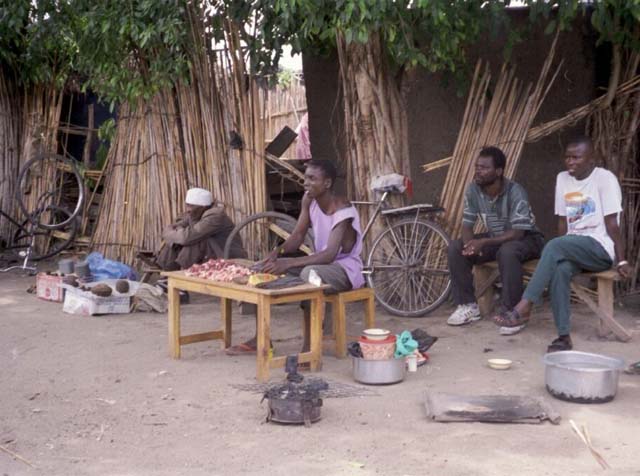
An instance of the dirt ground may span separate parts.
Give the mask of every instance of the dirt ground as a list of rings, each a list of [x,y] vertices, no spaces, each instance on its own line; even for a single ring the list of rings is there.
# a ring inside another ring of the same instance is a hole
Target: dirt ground
[[[115,476],[168,475],[414,475],[586,475],[603,473],[586,447],[571,430],[569,419],[588,426],[595,447],[612,467],[608,474],[639,475],[640,376],[621,375],[618,395],[613,402],[599,405],[572,404],[553,399],[545,390],[542,355],[554,332],[548,306],[537,310],[530,328],[516,336],[502,337],[487,319],[465,328],[449,328],[445,322],[451,306],[444,306],[424,319],[400,319],[376,310],[379,324],[396,332],[420,327],[441,338],[432,349],[430,363],[398,385],[363,387],[351,380],[351,361],[335,359],[327,350],[321,375],[331,383],[351,385],[359,396],[325,399],[321,420],[310,428],[265,423],[266,403],[260,404],[260,395],[239,387],[256,384],[254,357],[226,357],[217,341],[184,346],[182,360],[168,358],[166,315],[149,313],[86,317],[64,314],[60,304],[42,301],[25,291],[35,279],[13,275],[0,275],[0,445],[30,462],[33,467],[0,450],[0,476],[35,475],[102,475]],[[544,396],[562,416],[562,423],[532,425],[465,423],[438,423],[427,420],[422,402],[426,391],[472,394],[510,394]],[[595,338],[595,318],[583,307],[575,307],[573,336],[576,348],[620,357],[630,362],[640,359],[638,340],[625,344]],[[301,346],[299,311],[294,305],[274,308],[273,332],[276,355],[292,352]],[[184,331],[208,331],[219,320],[216,300],[203,296],[184,307]],[[617,312],[623,324],[635,330],[640,330],[639,306],[632,304]],[[234,319],[234,343],[250,336],[254,320],[239,314]],[[515,361],[509,371],[493,371],[485,365],[488,357],[506,357]],[[362,310],[355,306],[349,311],[349,328],[354,332],[361,330]],[[282,380],[283,371],[273,371],[273,381]]]

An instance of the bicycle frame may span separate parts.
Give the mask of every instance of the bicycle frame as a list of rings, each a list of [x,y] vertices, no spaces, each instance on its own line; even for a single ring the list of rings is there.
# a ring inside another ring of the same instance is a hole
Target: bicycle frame
[[[31,256],[35,238],[35,235],[29,233],[23,226],[2,210],[0,210],[0,215],[1,215],[8,220],[21,231],[26,233],[31,236],[29,243],[30,244],[26,247],[26,251],[22,251],[18,252],[19,257],[24,258],[21,266],[17,265],[11,266],[0,270],[2,273],[10,271],[14,269],[21,269],[32,272],[36,272],[37,268],[33,266],[27,266],[29,262]],[[8,249],[13,249],[12,243],[9,243]]]
[[[376,206],[376,207],[373,213],[370,217],[368,222],[362,234],[363,240],[367,235],[379,215],[384,208],[386,204],[386,200],[389,193],[390,192],[384,191],[379,201],[351,201],[351,203],[355,205],[359,205]]]

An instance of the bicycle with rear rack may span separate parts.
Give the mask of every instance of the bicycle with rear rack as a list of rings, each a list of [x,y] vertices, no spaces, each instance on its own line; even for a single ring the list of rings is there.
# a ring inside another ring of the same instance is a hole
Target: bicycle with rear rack
[[[450,240],[448,234],[433,220],[426,218],[444,211],[441,207],[425,204],[418,204],[402,207],[392,207],[389,203],[390,195],[401,194],[405,191],[394,185],[374,189],[379,199],[372,201],[351,201],[356,206],[375,207],[363,231],[363,239],[369,234],[378,218],[383,219],[384,227],[375,238],[367,255],[363,272],[368,285],[374,290],[377,301],[392,314],[405,317],[421,317],[440,306],[448,297],[451,286],[447,261],[447,250]],[[249,254],[249,260],[257,261],[273,248],[283,243],[295,227],[296,219],[283,213],[269,211],[251,215],[237,225],[227,239],[224,256],[228,258],[231,244],[236,237],[240,236]],[[313,253],[313,235],[311,229],[299,250],[308,254]],[[260,236],[259,243],[251,242]]]
[[[26,217],[23,221],[19,221],[0,208],[0,216],[9,222],[4,228],[10,231],[0,239],[0,260],[5,266],[0,272],[5,272],[17,269],[34,272],[37,268],[30,264],[56,255],[66,249],[72,244],[79,229],[79,216],[82,210],[84,198],[84,183],[75,161],[56,154],[41,154],[26,162],[18,174],[15,197],[17,204]]]

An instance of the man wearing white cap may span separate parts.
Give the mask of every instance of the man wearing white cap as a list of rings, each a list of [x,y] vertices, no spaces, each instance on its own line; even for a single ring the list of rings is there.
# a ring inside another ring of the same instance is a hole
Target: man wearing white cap
[[[201,263],[210,259],[218,259],[223,257],[223,251],[227,238],[234,227],[233,223],[222,207],[215,204],[211,192],[201,188],[192,188],[187,191],[185,202],[186,206],[186,213],[163,231],[162,235],[165,245],[158,254],[156,261],[159,267],[165,270],[172,270],[185,269],[196,263]],[[247,256],[238,237],[231,247],[230,258]]]

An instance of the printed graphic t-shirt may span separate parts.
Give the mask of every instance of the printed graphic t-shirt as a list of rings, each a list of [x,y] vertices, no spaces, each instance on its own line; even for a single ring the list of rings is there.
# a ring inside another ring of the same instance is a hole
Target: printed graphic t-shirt
[[[599,242],[608,253],[613,261],[615,260],[614,244],[606,229],[604,217],[615,213],[619,215],[622,210],[621,204],[622,198],[620,186],[614,174],[604,168],[596,167],[588,177],[582,180],[577,180],[565,171],[558,174],[556,182],[555,203],[555,214],[566,217],[568,235],[577,235],[590,236]]]

